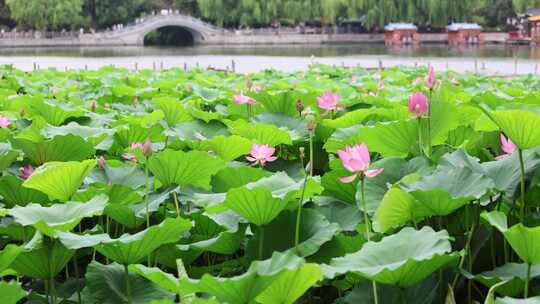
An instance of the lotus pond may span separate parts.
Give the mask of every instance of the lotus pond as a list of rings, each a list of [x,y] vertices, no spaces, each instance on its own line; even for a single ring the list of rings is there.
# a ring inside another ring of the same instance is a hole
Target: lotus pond
[[[29,74],[9,67],[0,67],[0,236],[0,303],[266,303],[540,303],[540,232],[540,78],[528,76],[509,79],[468,74],[440,73],[425,68],[391,68],[380,71],[313,65],[308,72],[288,73],[269,71],[245,75],[209,70],[131,71],[107,67],[96,71],[37,70]]]

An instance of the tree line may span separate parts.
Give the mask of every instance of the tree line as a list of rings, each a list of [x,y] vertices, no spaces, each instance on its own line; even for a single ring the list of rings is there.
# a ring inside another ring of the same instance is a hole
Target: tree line
[[[488,28],[504,28],[508,17],[513,17],[529,8],[540,7],[540,0],[23,0],[0,0],[0,28],[9,28],[51,30],[89,28],[99,30],[108,28],[116,24],[124,24],[132,22],[142,15],[163,9],[171,9],[200,18],[220,26],[233,28],[244,27],[264,27],[278,24],[293,25],[304,24],[333,25],[345,20],[353,20],[362,24],[365,29],[370,31],[382,29],[384,25],[390,22],[413,22],[421,27],[434,28],[441,28],[453,21],[462,22],[477,22]]]

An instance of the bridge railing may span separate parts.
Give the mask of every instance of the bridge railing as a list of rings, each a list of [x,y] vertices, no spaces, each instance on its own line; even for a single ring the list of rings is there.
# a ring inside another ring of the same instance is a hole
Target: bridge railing
[[[58,39],[62,38],[67,39],[76,39],[80,37],[80,31],[63,31],[59,32],[47,31],[9,31],[5,32],[0,32],[0,39]]]

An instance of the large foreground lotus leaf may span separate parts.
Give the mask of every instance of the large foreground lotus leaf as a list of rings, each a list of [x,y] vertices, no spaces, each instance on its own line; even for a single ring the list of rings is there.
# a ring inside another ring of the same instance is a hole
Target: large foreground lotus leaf
[[[27,188],[22,186],[23,181],[17,177],[11,175],[7,175],[0,178],[0,195],[3,197],[5,205],[9,207],[18,206],[23,206],[29,203],[42,203],[48,201],[47,195],[39,191],[33,189]]]
[[[181,288],[188,292],[203,292],[215,296],[220,302],[244,304],[260,302],[261,303],[292,303],[322,277],[319,266],[315,264],[305,263],[303,259],[296,256],[290,251],[283,253],[274,253],[270,259],[262,261],[253,262],[245,274],[228,278],[217,278],[205,273],[200,280],[182,280],[180,284]]]
[[[99,303],[108,304],[127,303],[126,282],[126,274],[122,265],[115,263],[104,265],[96,261],[92,261],[88,266],[85,277],[86,285],[82,292],[83,299],[88,300],[88,303]],[[171,300],[175,298],[173,294],[157,286],[144,278],[135,272],[129,272],[129,278],[131,289],[131,303],[147,304],[154,300]]]
[[[215,152],[218,156],[226,161],[230,161],[235,159],[241,156],[249,153],[252,144],[251,141],[243,137],[235,135],[226,137],[224,136],[217,136],[206,142],[206,143],[211,151]]]
[[[148,162],[149,169],[152,173],[163,185],[168,186],[174,183],[180,186],[185,186],[189,185],[205,189],[209,189],[212,176],[225,167],[225,163],[223,160],[213,157],[202,151],[193,151],[187,152],[170,150],[166,150],[152,156]]]
[[[54,237],[55,231],[69,231],[81,222],[82,218],[101,215],[106,205],[108,198],[104,195],[100,195],[85,203],[75,202],[69,202],[61,204],[55,204],[49,207],[44,207],[38,204],[32,204],[22,207],[15,207],[9,210],[9,214],[13,217],[15,221],[24,226],[32,226],[42,233],[50,237]]]
[[[70,249],[76,249],[88,247],[93,247],[100,253],[114,261],[123,264],[134,264],[143,259],[164,244],[173,243],[177,241],[182,237],[182,233],[191,229],[192,225],[191,221],[180,218],[173,219],[169,218],[159,224],[132,235],[126,234],[116,239],[112,239],[108,234],[86,235],[80,235],[64,232],[56,232],[56,235],[65,246]]]
[[[474,277],[476,281],[480,282],[489,288],[501,282],[506,282],[496,288],[495,291],[500,294],[507,296],[518,296],[522,294],[527,278],[527,271],[528,265],[524,263],[523,264],[513,263],[507,263],[490,271],[486,271],[479,274]],[[531,268],[530,279],[540,276],[540,265],[533,265]]]
[[[20,283],[13,281],[8,282],[6,281],[1,281],[0,284],[0,292],[3,304],[15,304],[20,300],[25,297],[27,293],[22,289]]]
[[[417,141],[418,131],[417,122],[413,120],[403,120],[392,122],[379,122],[372,126],[367,126],[353,127],[349,128],[353,132],[349,135],[335,132],[330,139],[325,145],[326,150],[330,152],[335,152],[339,149],[343,149],[347,145],[353,145],[362,142],[366,143],[372,152],[379,152],[385,157],[395,156],[400,157],[405,157],[414,149]]]
[[[540,145],[540,128],[537,127],[540,125],[540,115],[529,111],[521,110],[506,110],[504,111],[495,111],[490,113],[490,117],[500,128],[506,135],[510,139],[521,149],[528,149],[536,147]]]
[[[40,165],[47,162],[56,161],[81,161],[90,158],[95,152],[93,145],[82,138],[71,134],[66,135],[60,135],[41,142],[35,142],[25,139],[14,139],[13,142],[14,147],[22,150],[25,156],[34,164]]]
[[[270,146],[276,146],[281,144],[285,144],[289,145],[292,144],[292,140],[290,134],[274,125],[262,123],[250,123],[236,126],[232,128],[231,133],[241,136],[245,138],[249,139],[258,144],[266,144]]]
[[[432,144],[435,145],[441,144],[445,142],[447,137],[448,133],[458,127],[460,123],[460,116],[462,115],[459,110],[461,110],[454,103],[438,100],[439,96],[434,96],[435,100],[433,100],[430,104],[431,121],[430,122],[430,135],[432,140]],[[440,92],[439,90],[436,92]]]
[[[224,204],[226,207],[234,211],[243,217],[251,223],[259,226],[268,224],[283,210],[287,207],[287,202],[281,199],[273,197],[271,192],[265,188],[254,188],[248,189],[244,187],[230,190],[227,194]]]
[[[323,244],[331,240],[339,230],[339,225],[335,223],[330,223],[325,217],[315,210],[303,208],[301,216],[299,243],[297,248],[294,248],[295,240],[295,229],[297,212],[289,211],[284,212],[269,224],[264,227],[263,246],[263,258],[269,258],[275,251],[282,252],[292,248],[300,257],[306,257],[316,253]],[[261,229],[256,229],[254,237],[249,241],[246,250],[249,257],[255,259],[259,254],[259,241],[261,237]]]
[[[36,169],[33,173],[23,184],[24,187],[35,189],[47,194],[51,200],[68,201],[73,194],[80,186],[85,178],[96,165],[96,160],[86,160],[81,162],[51,162],[43,165]]]
[[[160,97],[156,97],[152,99],[152,103],[155,104],[158,109],[162,110],[165,115],[165,120],[170,128],[174,126],[180,122],[192,120],[191,116],[187,112],[183,105],[177,99],[167,96]]]
[[[75,251],[68,249],[56,240],[44,237],[37,231],[31,241],[27,243],[23,250],[15,259],[9,267],[13,269],[20,275],[28,276],[33,278],[48,279],[52,278],[60,272],[71,259]]]
[[[509,228],[506,215],[500,211],[482,212],[481,217],[501,232],[512,248],[517,253],[521,260],[529,264],[540,264],[540,226],[532,227],[526,227],[521,222]]]
[[[460,256],[459,252],[452,252],[448,232],[444,230],[436,232],[428,225],[419,230],[407,227],[395,234],[385,237],[379,242],[372,241],[367,243],[357,252],[338,258],[332,259],[329,265],[322,265],[326,277],[333,278],[337,275],[352,272],[371,280],[386,284],[391,284],[406,288],[420,281],[438,269],[457,261]]]

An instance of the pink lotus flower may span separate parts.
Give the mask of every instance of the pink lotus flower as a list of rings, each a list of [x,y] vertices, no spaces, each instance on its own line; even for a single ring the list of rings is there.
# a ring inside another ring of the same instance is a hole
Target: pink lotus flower
[[[352,84],[356,84],[358,81],[358,77],[357,75],[353,75],[351,78],[351,82]]]
[[[127,161],[135,163],[139,162],[138,161],[137,157],[135,155],[128,153],[124,153],[123,155],[122,153],[122,158]]]
[[[516,145],[508,138],[502,133],[500,134],[501,148],[505,154],[495,157],[496,160],[500,160],[514,153],[517,149]]]
[[[385,84],[383,80],[381,80],[379,81],[377,86],[379,90],[381,90],[385,88]]]
[[[429,109],[429,105],[427,97],[420,92],[416,92],[412,94],[411,94],[408,101],[408,107],[410,111],[414,116],[416,118],[424,116],[428,111]]]
[[[134,149],[139,149],[146,155],[150,155],[152,151],[152,143],[149,139],[145,139],[147,140],[143,143],[137,142],[132,143],[130,146],[131,149],[136,150]]]
[[[318,106],[323,109],[327,111],[336,110],[337,108],[338,103],[340,100],[340,96],[331,92],[324,92],[322,96],[318,96],[317,98]]]
[[[434,88],[436,84],[436,75],[433,66],[430,66],[428,70],[428,73],[426,78],[425,83],[428,88]]]
[[[355,174],[347,177],[340,178],[339,180],[344,183],[350,183],[354,181],[358,177],[366,176],[369,177],[374,177],[378,175],[384,171],[385,168],[369,169],[370,163],[370,155],[366,144],[363,143],[359,145],[355,145],[352,147],[346,146],[344,150],[338,150],[337,153],[344,167],[350,172]]]
[[[11,124],[11,120],[6,116],[4,116],[0,115],[0,128],[9,128],[10,124]]]
[[[101,169],[104,169],[106,165],[106,159],[102,156],[98,157],[97,160],[98,164]]]
[[[413,82],[413,85],[417,85],[421,83],[423,80],[421,77],[417,77]]]
[[[19,177],[24,180],[28,179],[32,174],[33,172],[33,167],[29,164],[23,167],[19,168]]]
[[[259,164],[263,167],[267,162],[271,162],[276,161],[277,157],[273,156],[275,149],[274,147],[269,147],[268,145],[264,144],[259,145],[257,144],[253,144],[249,156],[246,156],[246,159],[251,162],[253,166]]]
[[[255,99],[248,96],[244,95],[242,91],[241,91],[239,95],[234,96],[233,99],[234,103],[239,104],[247,104],[252,105],[256,104],[256,100]]]

